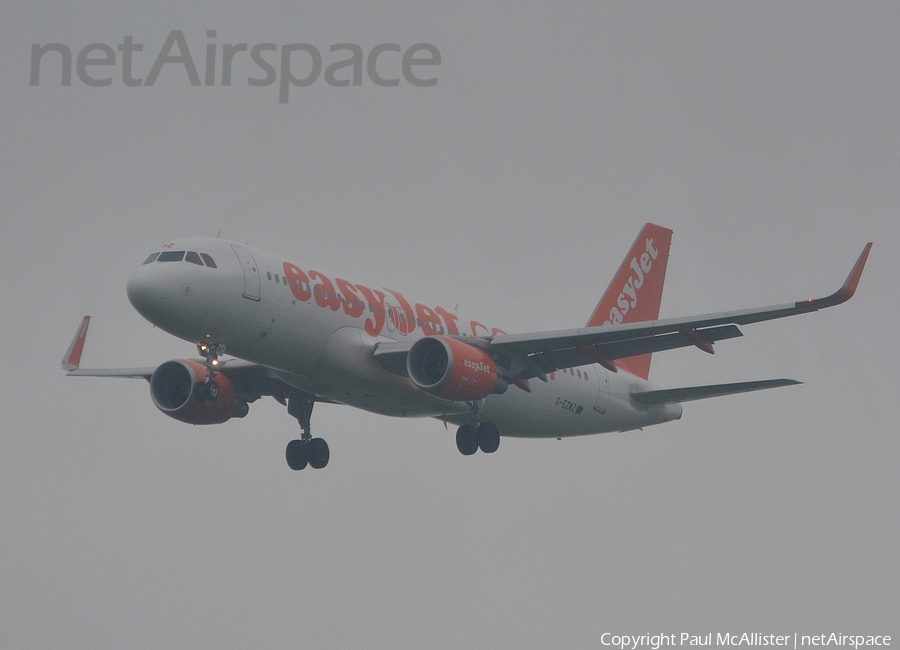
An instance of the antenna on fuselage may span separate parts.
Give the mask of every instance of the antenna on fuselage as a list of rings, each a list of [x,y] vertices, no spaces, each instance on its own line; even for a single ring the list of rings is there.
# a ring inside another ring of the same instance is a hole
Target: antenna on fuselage
[[[216,239],[220,239],[221,237],[221,228],[217,231]]]

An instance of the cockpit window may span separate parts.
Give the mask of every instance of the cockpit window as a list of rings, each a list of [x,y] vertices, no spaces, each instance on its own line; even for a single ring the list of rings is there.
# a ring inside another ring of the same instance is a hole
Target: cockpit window
[[[144,265],[149,264],[156,260],[159,254],[160,253],[152,253],[143,263]]]
[[[192,251],[188,251],[185,256],[185,261],[201,266],[204,266],[197,252]]]
[[[218,268],[210,255],[204,253],[200,253],[200,255],[208,267],[213,268]]]
[[[160,253],[157,259],[158,262],[178,262],[183,260],[185,255],[185,251],[165,251]]]

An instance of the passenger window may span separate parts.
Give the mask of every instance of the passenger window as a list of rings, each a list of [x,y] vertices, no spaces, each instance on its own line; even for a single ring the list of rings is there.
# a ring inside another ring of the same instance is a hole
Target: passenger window
[[[186,251],[165,251],[160,253],[157,259],[158,262],[179,262],[183,260]]]
[[[207,267],[214,268],[218,268],[210,255],[204,253],[200,253],[201,257],[206,264]]]
[[[143,263],[144,265],[149,264],[156,260],[159,254],[160,253],[152,253]]]
[[[199,255],[193,251],[188,251],[185,256],[185,261],[201,266],[203,265]]]
[[[282,279],[284,285],[287,286],[288,283],[287,280],[286,276],[283,276]]]
[[[269,281],[272,281],[272,276],[270,272],[267,272],[267,277]]]

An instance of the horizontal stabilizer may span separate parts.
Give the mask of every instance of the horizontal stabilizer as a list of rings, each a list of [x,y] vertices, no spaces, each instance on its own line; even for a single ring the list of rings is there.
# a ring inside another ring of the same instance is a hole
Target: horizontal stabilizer
[[[677,403],[779,387],[800,384],[801,382],[790,379],[774,379],[769,380],[733,383],[670,389],[665,389],[642,392],[636,392],[631,394],[632,399],[641,404],[650,405]]]

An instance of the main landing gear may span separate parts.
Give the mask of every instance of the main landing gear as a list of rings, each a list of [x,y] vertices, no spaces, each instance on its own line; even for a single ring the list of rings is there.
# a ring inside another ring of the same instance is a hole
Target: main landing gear
[[[481,421],[484,405],[484,400],[467,402],[472,410],[472,418],[475,424],[471,425],[463,425],[458,428],[456,436],[457,447],[461,454],[468,456],[476,453],[479,448],[485,453],[495,453],[499,447],[500,441],[499,429],[493,424]]]
[[[315,399],[313,395],[295,390],[290,393],[288,401],[288,413],[297,418],[303,432],[300,440],[293,440],[288,443],[285,454],[288,466],[293,470],[301,470],[309,466],[315,469],[320,469],[326,466],[330,457],[329,449],[326,441],[321,438],[312,438],[310,431],[310,421]]]
[[[473,455],[479,448],[485,453],[494,453],[499,448],[500,440],[500,436],[499,431],[496,426],[491,423],[481,423],[476,426],[470,425],[463,425],[458,428],[456,436],[456,443],[459,450],[463,455]]]

